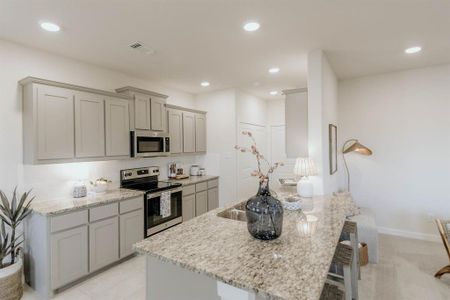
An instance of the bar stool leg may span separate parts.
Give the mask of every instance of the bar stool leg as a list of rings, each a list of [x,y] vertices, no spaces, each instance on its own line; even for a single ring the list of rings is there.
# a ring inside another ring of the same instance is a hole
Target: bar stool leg
[[[353,250],[352,269],[351,279],[352,283],[352,298],[356,300],[358,300],[359,299],[358,294],[358,280],[360,276],[359,252],[359,245],[356,233],[351,233],[350,236],[351,246]]]
[[[345,299],[348,300],[352,300],[353,293],[352,288],[352,276],[351,267],[346,265],[346,266],[343,267],[345,292]]]

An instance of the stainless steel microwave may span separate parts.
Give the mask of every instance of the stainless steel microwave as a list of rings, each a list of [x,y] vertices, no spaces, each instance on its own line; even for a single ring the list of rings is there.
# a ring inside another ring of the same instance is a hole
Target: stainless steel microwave
[[[131,131],[131,144],[131,157],[145,157],[166,156],[170,155],[170,138],[168,134],[163,132],[159,132],[142,130],[138,130],[134,131]]]

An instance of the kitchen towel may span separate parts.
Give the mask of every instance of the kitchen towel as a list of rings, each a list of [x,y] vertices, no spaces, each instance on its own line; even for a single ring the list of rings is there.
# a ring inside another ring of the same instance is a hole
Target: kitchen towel
[[[171,214],[171,192],[169,191],[165,191],[167,192],[162,192],[160,198],[160,214],[162,217],[163,218],[169,217]]]

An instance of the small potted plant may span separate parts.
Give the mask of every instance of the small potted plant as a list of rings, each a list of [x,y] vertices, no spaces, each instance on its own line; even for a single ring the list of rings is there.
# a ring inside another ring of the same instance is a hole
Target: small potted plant
[[[21,298],[23,294],[22,273],[23,275],[23,261],[20,256],[21,246],[23,242],[23,234],[18,232],[19,227],[23,220],[31,213],[30,206],[34,198],[29,199],[30,192],[26,192],[19,197],[15,188],[11,201],[7,197],[1,190],[0,193],[0,299],[5,300],[16,300]]]

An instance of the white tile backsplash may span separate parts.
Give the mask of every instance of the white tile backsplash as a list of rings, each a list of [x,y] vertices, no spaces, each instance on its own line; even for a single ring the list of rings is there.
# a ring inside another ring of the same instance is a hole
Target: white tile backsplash
[[[119,187],[120,183],[120,170],[130,168],[134,168],[152,166],[159,166],[161,174],[159,179],[166,179],[168,172],[168,165],[171,161],[179,163],[188,175],[191,164],[198,164],[202,167],[205,162],[204,155],[199,156],[191,155],[193,156],[173,157],[166,157],[142,159],[134,159],[110,161],[85,162],[75,163],[40,165],[19,165],[19,176],[22,180],[19,184],[19,190],[25,190],[32,189],[37,201],[42,201],[67,196],[72,194],[74,184],[78,181],[85,181],[88,186],[88,181],[98,178],[103,177],[112,181],[111,188]]]

